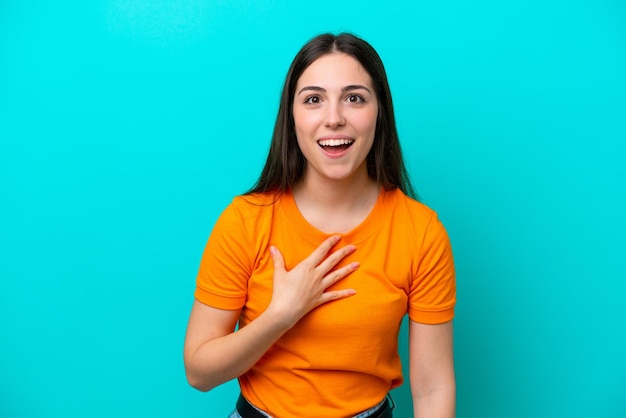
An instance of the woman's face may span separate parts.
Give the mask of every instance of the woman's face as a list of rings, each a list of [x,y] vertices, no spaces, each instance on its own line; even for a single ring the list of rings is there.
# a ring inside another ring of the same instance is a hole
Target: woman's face
[[[356,59],[344,53],[331,53],[318,58],[303,72],[297,83],[294,99],[293,114],[298,145],[307,161],[305,180],[343,180],[367,177],[366,159],[374,140],[378,111],[378,103],[371,77]]]

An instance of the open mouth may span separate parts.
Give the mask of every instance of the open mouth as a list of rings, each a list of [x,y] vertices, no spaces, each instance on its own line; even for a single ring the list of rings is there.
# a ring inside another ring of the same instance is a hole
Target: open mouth
[[[355,141],[351,139],[340,138],[342,139],[329,139],[319,140],[318,143],[325,151],[333,152],[337,152],[345,150],[351,146]]]

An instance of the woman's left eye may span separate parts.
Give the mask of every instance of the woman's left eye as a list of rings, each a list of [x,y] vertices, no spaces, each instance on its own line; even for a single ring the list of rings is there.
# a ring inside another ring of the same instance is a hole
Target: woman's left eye
[[[362,103],[365,101],[363,97],[359,95],[354,94],[347,96],[347,100],[351,103]]]

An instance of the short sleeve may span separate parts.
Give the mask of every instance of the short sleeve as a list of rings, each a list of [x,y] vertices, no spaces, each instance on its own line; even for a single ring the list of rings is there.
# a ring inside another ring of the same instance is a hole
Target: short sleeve
[[[230,310],[236,310],[242,308],[245,302],[247,291],[247,282],[253,268],[250,259],[250,247],[241,217],[234,202],[224,210],[218,219],[211,233],[203,253],[196,282],[195,298],[202,303],[219,309]]]
[[[456,303],[456,282],[453,256],[450,242],[447,232],[434,211],[425,231],[419,254],[417,272],[411,284],[409,296],[409,316],[413,321],[428,324],[435,324],[447,322],[454,318],[454,307]]]

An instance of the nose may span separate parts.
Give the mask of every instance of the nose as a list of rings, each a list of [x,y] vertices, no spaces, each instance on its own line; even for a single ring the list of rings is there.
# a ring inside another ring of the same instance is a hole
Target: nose
[[[345,125],[345,120],[342,109],[340,104],[332,104],[332,103],[327,106],[327,111],[325,115],[325,124],[327,127],[334,128]]]

